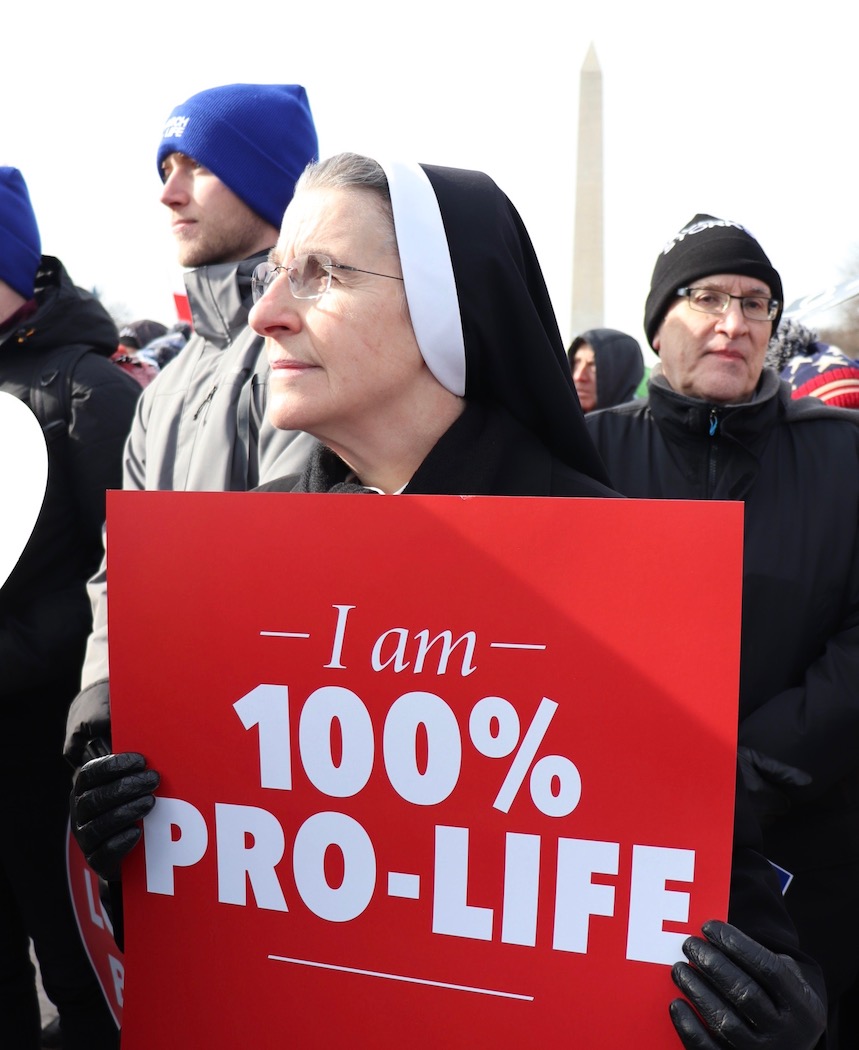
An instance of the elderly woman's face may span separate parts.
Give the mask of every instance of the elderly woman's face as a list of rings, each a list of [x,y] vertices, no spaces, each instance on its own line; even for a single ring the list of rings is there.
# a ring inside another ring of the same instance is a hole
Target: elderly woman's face
[[[333,445],[360,439],[362,431],[400,405],[406,406],[429,375],[416,342],[407,311],[402,279],[399,260],[388,223],[374,194],[362,189],[313,189],[298,193],[286,211],[278,244],[271,254],[271,262],[289,269],[296,259],[315,252],[337,264],[375,273],[332,267],[330,286],[319,299],[294,298],[288,275],[281,269],[251,312],[250,325],[265,338],[270,366],[269,418],[279,428],[304,430]]]

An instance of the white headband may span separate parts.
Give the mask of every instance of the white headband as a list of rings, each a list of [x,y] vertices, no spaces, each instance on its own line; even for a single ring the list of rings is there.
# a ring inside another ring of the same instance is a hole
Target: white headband
[[[423,358],[433,375],[448,390],[460,397],[465,393],[466,365],[461,316],[449,248],[437,199],[428,176],[417,163],[379,160],[388,180],[395,229],[409,310],[416,339]]]

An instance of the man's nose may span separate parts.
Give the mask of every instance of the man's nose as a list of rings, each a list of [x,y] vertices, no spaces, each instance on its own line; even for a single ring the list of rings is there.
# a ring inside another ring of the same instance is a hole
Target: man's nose
[[[174,204],[186,202],[188,198],[187,181],[179,170],[174,170],[167,177],[164,182],[159,200],[163,204],[169,206]]]
[[[748,330],[748,320],[742,310],[742,302],[740,299],[732,298],[726,311],[720,317],[720,322],[719,326],[729,334],[734,335],[742,333]]]

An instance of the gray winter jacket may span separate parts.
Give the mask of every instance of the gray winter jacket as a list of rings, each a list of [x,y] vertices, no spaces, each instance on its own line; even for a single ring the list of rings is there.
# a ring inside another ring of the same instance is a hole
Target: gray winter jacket
[[[123,488],[132,490],[243,491],[280,476],[301,472],[316,441],[305,433],[277,430],[266,419],[267,364],[262,341],[246,324],[251,302],[251,275],[256,264],[266,258],[265,252],[240,262],[203,267],[187,272],[185,279],[195,333],[177,356],[142,393],[124,453]],[[88,738],[101,735],[109,740],[109,714],[106,561],[89,583],[93,614],[93,631],[89,638],[79,694],[70,708],[65,749],[68,757],[77,764]]]

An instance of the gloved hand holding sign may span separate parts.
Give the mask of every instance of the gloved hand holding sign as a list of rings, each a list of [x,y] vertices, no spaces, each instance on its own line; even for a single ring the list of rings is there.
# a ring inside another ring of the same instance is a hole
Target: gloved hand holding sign
[[[683,950],[690,962],[677,962],[672,969],[672,978],[689,1001],[678,999],[670,1003],[670,1014],[683,1046],[691,1050],[813,1050],[826,1026],[826,1009],[819,996],[804,979],[796,962],[791,958],[773,953],[731,925],[715,920],[703,924],[704,938],[690,937],[683,942]]]
[[[104,754],[86,761],[76,776],[71,797],[71,822],[72,832],[90,866],[105,880],[119,879],[122,860],[138,841],[142,833],[139,821],[150,812],[156,802],[153,793],[160,781],[160,773],[147,768],[144,756],[133,751],[115,754]]]

